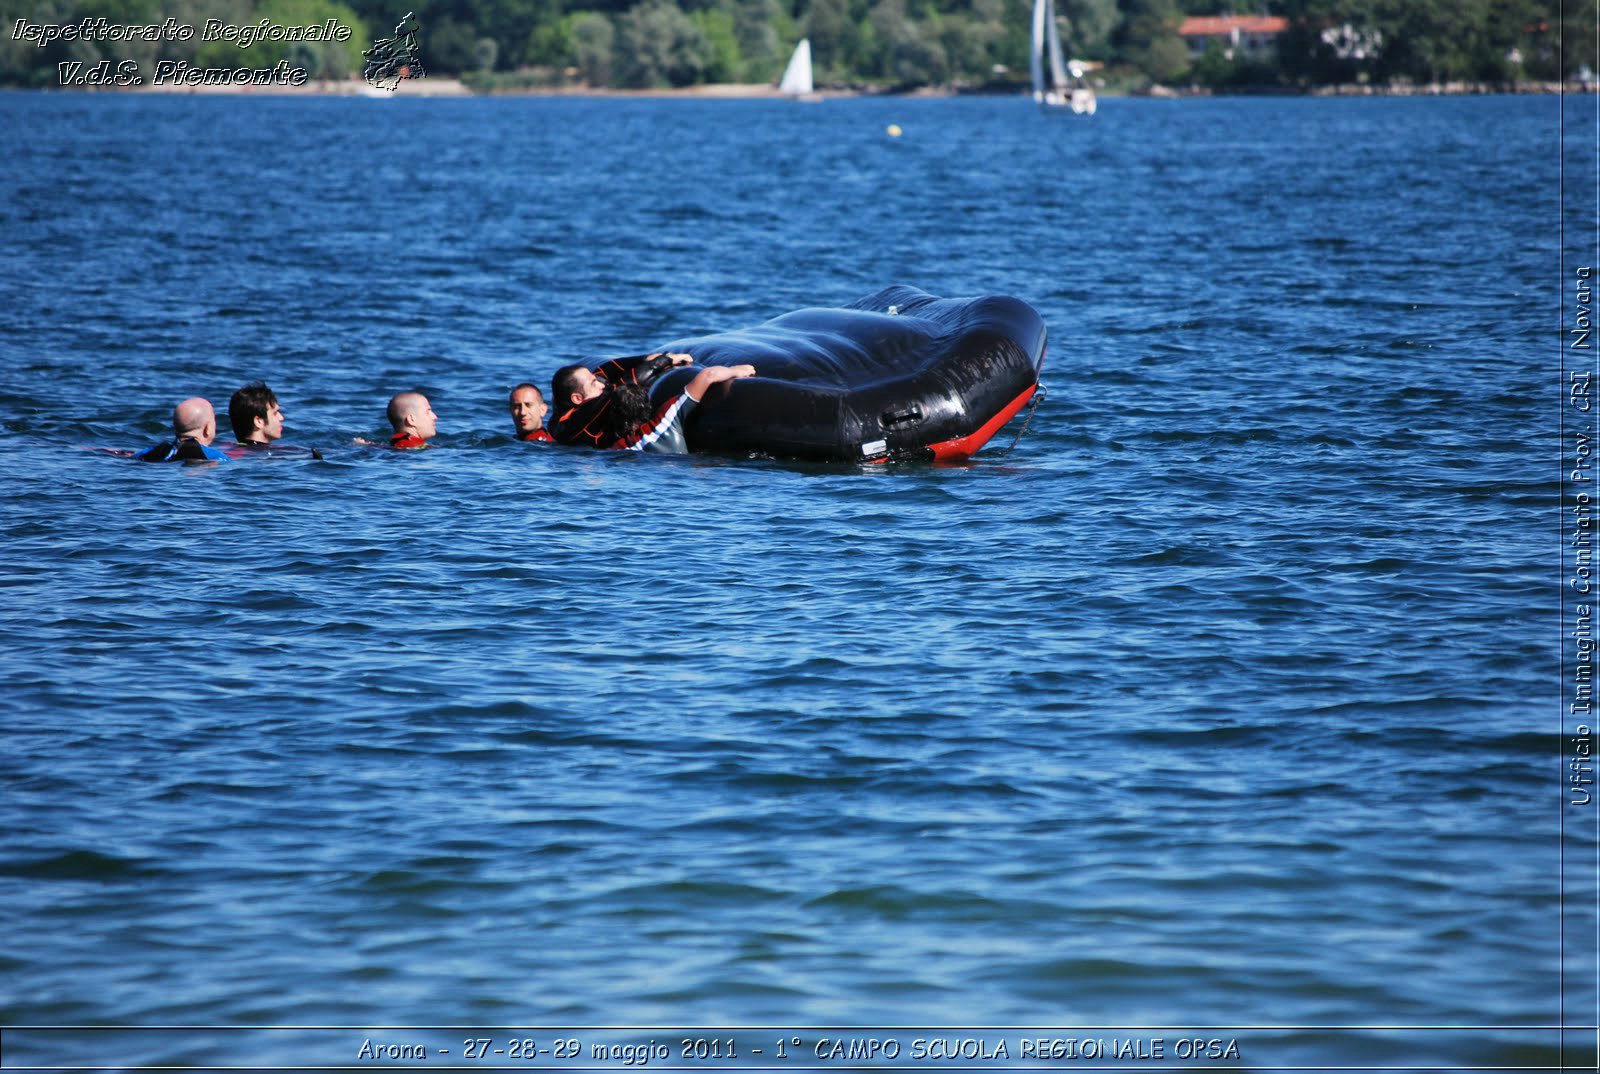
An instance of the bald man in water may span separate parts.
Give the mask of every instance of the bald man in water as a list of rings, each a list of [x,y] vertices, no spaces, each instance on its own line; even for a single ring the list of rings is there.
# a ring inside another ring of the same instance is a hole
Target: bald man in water
[[[219,449],[210,446],[216,435],[216,421],[213,406],[205,398],[193,397],[176,404],[173,414],[174,441],[157,444],[133,457],[141,461],[229,461],[229,457]]]
[[[395,449],[406,450],[426,447],[429,439],[436,435],[436,417],[427,398],[419,392],[402,392],[395,395],[388,404],[387,416],[394,430],[389,445]]]

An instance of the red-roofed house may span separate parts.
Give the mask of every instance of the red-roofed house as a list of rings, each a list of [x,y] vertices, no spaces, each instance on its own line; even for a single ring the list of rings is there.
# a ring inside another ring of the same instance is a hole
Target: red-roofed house
[[[1288,19],[1277,16],[1203,16],[1185,18],[1178,31],[1188,46],[1192,59],[1203,55],[1213,42],[1220,44],[1226,57],[1264,58],[1275,50],[1277,38],[1288,29]]]

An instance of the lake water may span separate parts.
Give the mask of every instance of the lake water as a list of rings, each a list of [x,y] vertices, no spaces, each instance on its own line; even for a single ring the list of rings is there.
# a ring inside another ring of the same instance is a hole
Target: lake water
[[[1092,121],[1043,116],[1023,100],[740,101],[291,99],[3,94],[0,205],[8,237],[0,318],[0,712],[5,730],[0,836],[0,1014],[7,1064],[352,1065],[372,1026],[448,1027],[386,1033],[460,1058],[463,1038],[575,1039],[597,1069],[591,1044],[717,1035],[789,1069],[846,1069],[813,1041],[843,1037],[941,1038],[1004,1041],[1013,1065],[1094,1066],[1021,1058],[1020,1036],[1125,1041],[1236,1040],[1201,1066],[1483,1067],[1593,1062],[1595,1016],[1595,810],[1568,804],[1562,556],[1567,383],[1561,364],[1575,266],[1592,264],[1594,102],[1572,98],[1106,101]],[[822,467],[756,459],[631,457],[513,442],[505,392],[566,364],[853,299],[896,281],[943,295],[1014,293],[1050,327],[1044,402],[965,466]],[[94,450],[154,443],[178,398],[227,395],[259,377],[282,398],[292,442],[326,456],[195,468],[138,465]],[[441,420],[436,448],[409,454],[366,449],[393,391],[423,389]],[[15,1027],[135,1026],[112,1035]]]

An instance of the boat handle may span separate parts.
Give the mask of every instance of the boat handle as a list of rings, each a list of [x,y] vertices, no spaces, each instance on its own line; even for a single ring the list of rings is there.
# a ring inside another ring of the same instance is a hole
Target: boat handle
[[[901,424],[920,420],[923,415],[920,407],[914,405],[903,411],[885,411],[880,418],[881,424],[886,428]]]

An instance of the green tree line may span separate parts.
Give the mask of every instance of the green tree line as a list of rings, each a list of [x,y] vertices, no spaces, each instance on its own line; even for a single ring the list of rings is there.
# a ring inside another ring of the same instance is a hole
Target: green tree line
[[[282,59],[319,79],[342,79],[361,73],[362,52],[412,10],[421,24],[419,52],[429,74],[465,76],[477,86],[575,82],[597,87],[662,87],[714,82],[773,82],[798,38],[810,38],[818,83],[890,87],[976,86],[1027,77],[1031,0],[0,0],[0,82],[12,85],[55,86],[61,62],[183,60],[200,67],[268,67]],[[1289,28],[1266,55],[1233,54],[1215,45],[1196,57],[1177,31],[1185,16],[1236,13],[1224,0],[1056,0],[1063,39],[1074,56],[1104,64],[1101,76],[1117,89],[1157,84],[1306,87],[1331,83],[1558,80],[1595,67],[1596,0],[1275,0],[1248,12],[1286,17]],[[16,34],[18,19],[35,26],[72,24],[98,17],[115,24],[156,24],[168,19],[197,28],[214,18],[228,24],[312,25],[332,19],[353,30],[350,42],[256,42],[245,50],[228,41],[58,40],[41,46]]]

